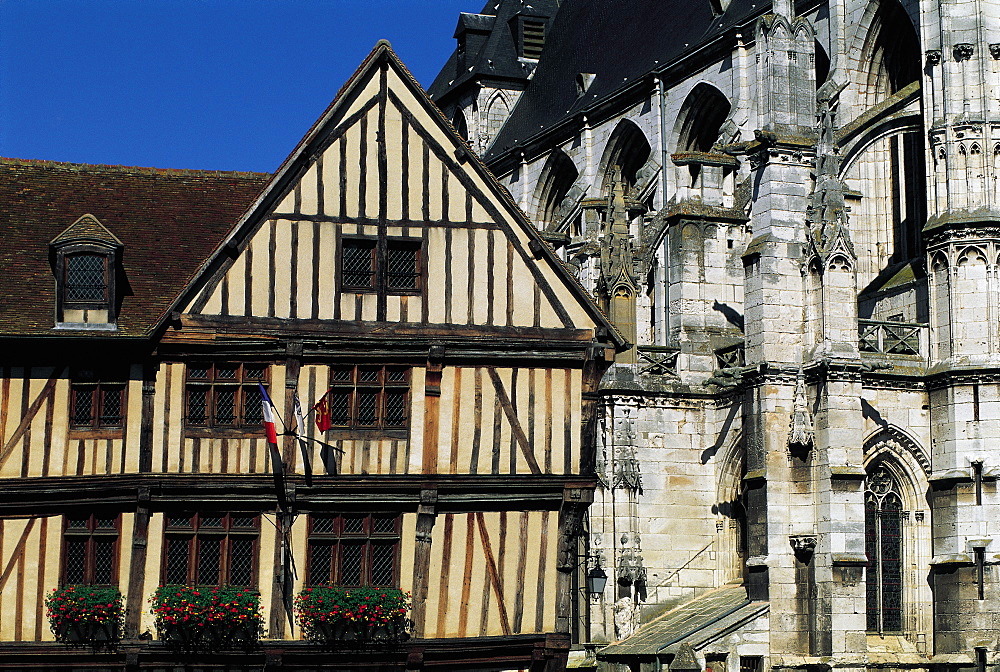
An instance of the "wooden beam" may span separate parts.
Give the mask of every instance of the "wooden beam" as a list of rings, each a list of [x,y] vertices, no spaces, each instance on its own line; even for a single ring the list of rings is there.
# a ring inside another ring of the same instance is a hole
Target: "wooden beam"
[[[18,541],[13,550],[10,558],[0,578],[0,592],[2,592],[20,557],[24,550],[28,538],[33,528],[37,518],[31,518],[28,521]]]
[[[27,410],[22,420],[4,446],[0,455],[0,470],[4,466],[17,444],[28,428],[44,402],[53,395],[57,382],[65,369],[56,370]]]
[[[511,426],[512,432],[532,473],[539,476],[542,472],[537,463],[532,449],[522,428],[502,382],[494,367],[486,367],[494,386],[501,406]]]
[[[489,536],[485,524],[483,512],[476,512],[475,515],[485,556],[487,561],[487,569],[491,585],[495,594],[500,614],[501,625],[504,635],[511,635],[511,629],[506,608],[503,591],[495,559],[491,548]]]

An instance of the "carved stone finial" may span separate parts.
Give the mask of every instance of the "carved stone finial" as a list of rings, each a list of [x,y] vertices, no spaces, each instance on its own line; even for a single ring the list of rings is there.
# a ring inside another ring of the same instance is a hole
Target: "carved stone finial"
[[[641,493],[642,491],[642,479],[639,464],[634,452],[630,446],[625,446],[620,449],[613,480],[613,488],[624,488]]]
[[[928,65],[935,66],[941,63],[941,50],[936,49],[926,51],[926,62]]]
[[[632,279],[633,265],[633,254],[631,238],[629,234],[629,215],[625,197],[627,187],[620,166],[612,166],[610,174],[610,186],[606,204],[604,235],[602,239],[602,270],[605,282],[612,294],[614,286],[623,285],[635,290],[635,285]]]
[[[849,233],[847,210],[844,197],[846,187],[840,178],[841,154],[835,140],[837,106],[841,89],[828,91],[821,87],[822,95],[818,96],[818,140],[816,146],[817,165],[814,189],[806,215],[806,220],[810,230],[810,243],[812,254],[825,262],[836,254],[841,254],[853,261],[857,259]]]
[[[953,54],[956,61],[969,60],[974,53],[974,45],[970,43],[959,43],[954,45],[953,50]]]

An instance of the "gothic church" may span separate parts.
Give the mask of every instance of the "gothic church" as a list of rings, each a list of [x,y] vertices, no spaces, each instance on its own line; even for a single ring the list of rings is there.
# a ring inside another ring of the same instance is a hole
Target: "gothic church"
[[[454,51],[429,93],[633,347],[618,355],[597,392],[596,496],[585,521],[588,571],[605,570],[610,584],[580,615],[578,640],[588,644],[569,665],[622,664],[634,670],[896,669],[995,670],[1000,666],[1000,451],[1000,4],[995,0],[773,0],[490,0],[480,14],[460,14]]]

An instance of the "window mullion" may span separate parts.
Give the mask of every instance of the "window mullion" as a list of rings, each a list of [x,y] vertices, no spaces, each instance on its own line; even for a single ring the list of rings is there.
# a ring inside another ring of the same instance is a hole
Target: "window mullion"
[[[85,545],[84,566],[83,578],[85,584],[93,584],[95,579],[96,552],[95,541],[92,531],[87,540]]]

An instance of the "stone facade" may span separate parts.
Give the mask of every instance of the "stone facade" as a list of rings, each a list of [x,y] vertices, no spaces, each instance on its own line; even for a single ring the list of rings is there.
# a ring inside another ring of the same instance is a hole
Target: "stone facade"
[[[594,470],[600,485],[589,515],[590,567],[599,562],[611,578],[604,594],[592,599],[584,643],[627,642],[656,627],[658,616],[729,584],[742,581],[749,599],[770,609],[703,641],[689,633],[700,665],[714,669],[812,668],[1000,669],[1000,452],[1000,181],[1000,3],[902,0],[732,2],[658,3],[660,24],[648,21],[655,3],[566,0],[551,21],[546,47],[504,125],[482,152],[487,163],[634,346],[604,376]],[[669,650],[615,649],[598,650],[596,659],[638,665],[670,662]],[[470,82],[430,90],[451,119],[462,99],[485,95]],[[568,47],[578,34],[612,61],[595,65],[584,46]]]

